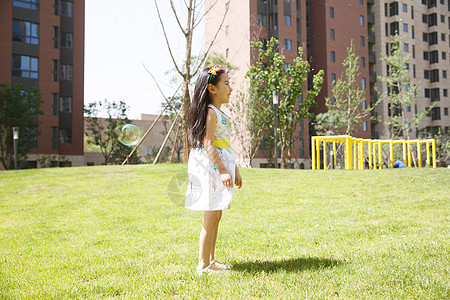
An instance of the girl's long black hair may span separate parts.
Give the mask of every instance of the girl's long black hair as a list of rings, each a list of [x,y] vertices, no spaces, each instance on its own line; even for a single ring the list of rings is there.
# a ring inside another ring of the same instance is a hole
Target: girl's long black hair
[[[208,106],[211,102],[210,94],[207,88],[209,83],[216,85],[219,80],[220,75],[225,72],[222,70],[216,71],[216,75],[212,75],[211,80],[210,79],[211,74],[207,72],[211,69],[207,67],[202,70],[197,79],[194,90],[194,94],[190,109],[190,124],[189,137],[193,148],[203,148],[203,141],[205,136],[206,130],[206,119],[208,110]]]

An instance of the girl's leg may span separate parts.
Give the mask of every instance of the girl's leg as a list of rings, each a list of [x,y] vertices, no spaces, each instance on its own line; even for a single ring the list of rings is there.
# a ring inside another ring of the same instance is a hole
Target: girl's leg
[[[211,247],[213,243],[214,235],[215,228],[217,227],[221,215],[221,211],[204,211],[204,223],[200,235],[199,264],[197,268],[202,269],[206,268],[210,263],[209,259],[211,252]]]
[[[219,211],[219,218],[213,232],[214,233],[213,237],[212,242],[209,259],[210,259],[210,261],[214,259],[215,257],[215,249],[218,232],[219,223],[221,219],[222,215],[222,211]]]

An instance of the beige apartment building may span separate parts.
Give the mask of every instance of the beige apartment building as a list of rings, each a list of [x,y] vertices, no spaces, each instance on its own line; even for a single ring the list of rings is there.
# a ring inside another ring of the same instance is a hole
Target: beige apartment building
[[[449,113],[450,101],[449,91],[450,87],[449,71],[450,67],[450,2],[446,0],[405,0],[401,1],[367,1],[372,3],[369,8],[374,15],[375,19],[372,33],[375,37],[375,42],[372,47],[371,54],[376,56],[376,63],[371,66],[371,74],[385,76],[387,72],[386,63],[380,59],[380,53],[389,53],[390,49],[391,37],[397,30],[400,36],[404,36],[402,51],[413,56],[408,65],[412,83],[419,85],[420,89],[416,107],[408,107],[409,113],[420,112],[431,105],[435,105],[430,114],[424,118],[419,128],[410,127],[410,138],[417,137],[418,130],[425,128],[432,129],[439,127],[448,132],[450,121]],[[374,122],[372,126],[372,138],[387,136],[383,124]],[[387,90],[387,86],[378,80],[375,85],[371,86],[371,94],[375,99],[383,92]],[[385,120],[391,112],[387,103],[382,103],[374,111]]]

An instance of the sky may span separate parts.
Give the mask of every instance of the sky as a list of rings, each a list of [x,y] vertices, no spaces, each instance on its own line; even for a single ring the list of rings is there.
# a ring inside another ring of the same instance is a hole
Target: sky
[[[138,118],[141,113],[158,114],[161,109],[161,104],[164,100],[155,83],[142,64],[152,72],[166,96],[172,96],[175,86],[170,84],[170,77],[164,73],[174,68],[164,37],[162,28],[159,21],[154,0],[97,0],[85,2],[85,81],[84,100],[85,104],[92,102],[106,99],[117,102],[123,99],[130,108],[127,116],[131,119]],[[158,4],[175,58],[181,66],[185,49],[185,40],[175,20],[168,0],[157,0]],[[193,54],[199,53],[204,49],[203,24],[199,24],[194,33]],[[185,25],[184,18],[182,0],[175,0],[182,25]]]

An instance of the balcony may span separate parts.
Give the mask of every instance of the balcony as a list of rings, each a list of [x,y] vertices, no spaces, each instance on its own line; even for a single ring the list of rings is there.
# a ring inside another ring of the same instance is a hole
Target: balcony
[[[370,101],[372,105],[376,103],[378,100],[378,93],[374,91],[373,90],[370,94]]]
[[[376,72],[372,71],[370,71],[369,75],[370,83],[376,83],[377,79],[377,75]]]
[[[375,52],[371,51],[369,53],[369,63],[374,64],[376,63],[376,56]]]
[[[373,32],[369,32],[368,38],[368,42],[371,44],[375,44],[376,39],[375,38],[375,33]]]
[[[378,113],[372,110],[371,113],[371,123],[373,124],[377,124],[379,119],[379,117]]]
[[[368,15],[368,23],[371,24],[375,24],[375,16],[373,12],[369,12]]]

